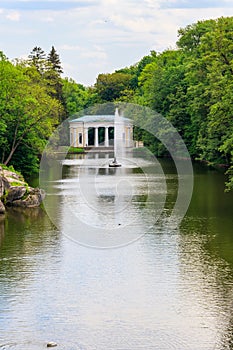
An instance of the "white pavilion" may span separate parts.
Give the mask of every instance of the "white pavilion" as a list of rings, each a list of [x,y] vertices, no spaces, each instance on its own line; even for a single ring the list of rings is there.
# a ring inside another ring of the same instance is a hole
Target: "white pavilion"
[[[114,144],[114,131],[116,123],[115,122],[115,116],[118,112],[117,109],[115,115],[85,115],[79,118],[71,120],[69,123],[70,125],[70,144],[72,147],[93,148],[101,147],[108,148],[112,148]],[[124,147],[133,147],[133,124],[131,120],[127,118],[121,117],[121,121],[122,125],[121,131],[122,135],[120,136]]]

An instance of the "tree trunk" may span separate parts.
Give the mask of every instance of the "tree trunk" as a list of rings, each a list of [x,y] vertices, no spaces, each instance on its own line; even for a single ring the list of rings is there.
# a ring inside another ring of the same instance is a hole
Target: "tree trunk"
[[[11,159],[18,145],[18,143],[14,148],[13,146],[7,158],[3,163],[3,164],[7,166]]]

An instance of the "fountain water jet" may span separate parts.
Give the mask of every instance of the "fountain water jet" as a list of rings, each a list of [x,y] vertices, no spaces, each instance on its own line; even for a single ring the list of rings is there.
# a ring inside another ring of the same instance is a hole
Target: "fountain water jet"
[[[117,107],[115,111],[114,124],[114,159],[110,164],[109,162],[109,167],[121,167],[121,164],[117,162],[117,158],[120,154],[124,146],[123,143],[122,134],[123,136],[123,127],[122,118],[119,114],[118,108]]]

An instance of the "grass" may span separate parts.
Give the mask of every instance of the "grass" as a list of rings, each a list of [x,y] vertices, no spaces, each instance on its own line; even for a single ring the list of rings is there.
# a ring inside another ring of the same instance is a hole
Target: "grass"
[[[84,153],[84,149],[83,148],[75,147],[70,147],[68,151],[68,153],[75,154],[80,154]]]

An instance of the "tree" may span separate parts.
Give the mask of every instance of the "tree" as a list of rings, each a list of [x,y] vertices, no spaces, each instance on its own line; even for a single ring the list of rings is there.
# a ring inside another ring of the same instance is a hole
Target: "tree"
[[[31,76],[27,76],[27,70],[19,65],[15,66],[8,61],[0,61],[0,114],[1,126],[0,130],[4,130],[4,135],[0,136],[1,147],[0,154],[2,161],[6,165],[10,163],[17,166],[20,160],[22,168],[24,172],[22,158],[25,164],[34,157],[34,164],[38,164],[38,155],[42,150],[55,125],[57,124],[59,112],[61,107],[58,101],[49,96],[47,92],[46,87],[41,84],[35,83]],[[33,75],[31,69],[29,74]]]
[[[59,76],[62,72],[63,74],[63,68],[62,70],[61,62],[59,56],[56,51],[53,45],[52,48],[48,55],[48,61],[51,65],[53,70],[59,74]]]
[[[153,54],[153,60],[148,60],[149,62],[142,71],[139,77],[140,90],[143,95],[144,99],[143,103],[162,115],[169,120],[180,134],[186,143],[190,145],[190,136],[187,128],[190,122],[190,116],[187,109],[187,84],[185,81],[185,74],[186,72],[184,62],[185,55],[181,51],[175,50],[169,50],[157,55]],[[154,142],[154,149],[158,148],[158,153],[161,155],[164,151],[166,154],[166,150],[159,143],[155,148],[155,142],[151,137],[151,142]],[[150,142],[147,134],[145,142]]]
[[[69,116],[87,107],[89,102],[89,90],[82,85],[81,84],[77,84],[74,80],[66,78],[62,80],[62,92],[66,110],[68,115]]]
[[[29,55],[29,61],[31,64],[32,65],[36,67],[37,71],[41,74],[45,73],[44,72],[47,68],[46,54],[45,53],[42,49],[42,48],[35,46]]]
[[[225,18],[222,17],[216,20],[203,21],[191,26],[180,32],[181,37],[178,43],[179,47],[185,52],[190,52],[187,56],[187,68],[186,78],[188,85],[188,102],[191,119],[192,130],[196,130],[196,148],[199,154],[199,158],[207,161],[212,164],[216,164],[223,163],[232,167],[233,163],[233,144],[232,140],[233,128],[233,120],[232,116],[233,102],[233,96],[232,92],[233,86],[233,44],[232,40],[233,30],[233,17]],[[233,182],[231,169],[228,171],[230,188]]]
[[[111,74],[99,74],[95,86],[97,92],[100,98],[101,102],[111,102],[115,100],[120,98],[126,89],[130,88],[131,75],[126,73],[113,73]]]

